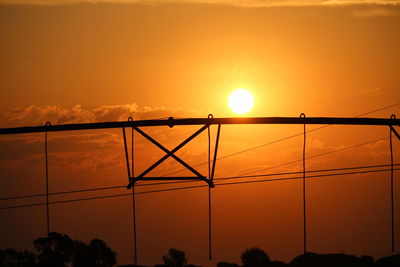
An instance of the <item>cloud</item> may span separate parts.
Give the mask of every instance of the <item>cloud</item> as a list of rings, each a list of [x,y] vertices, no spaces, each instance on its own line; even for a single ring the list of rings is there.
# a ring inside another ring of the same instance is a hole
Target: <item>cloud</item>
[[[36,126],[40,125],[44,125],[47,120],[54,124],[84,123],[110,121],[126,121],[130,115],[135,119],[146,119],[167,118],[171,116],[176,117],[185,117],[200,116],[200,112],[195,110],[186,110],[182,108],[152,107],[140,107],[134,103],[133,104],[115,105],[105,105],[94,107],[85,107],[81,105],[77,105],[69,107],[58,105],[33,105],[21,107],[7,108],[4,107],[0,108],[0,127]]]
[[[399,14],[399,13],[393,10],[386,8],[381,7],[377,8],[371,8],[359,10],[354,11],[353,14],[355,17],[362,18],[381,17],[386,17],[395,16]]]
[[[202,114],[197,111],[180,108],[154,107],[140,107],[136,104],[127,104],[123,105],[105,105],[93,107],[88,107],[80,105],[69,107],[58,105],[33,105],[21,107],[8,108],[4,107],[0,108],[0,128],[44,125],[47,120],[53,124],[84,123],[108,121],[126,121],[130,115],[136,120],[141,119],[155,119],[172,117],[198,117]],[[122,148],[122,138],[119,132],[95,132],[91,133],[69,132],[68,133],[50,134],[49,139],[49,148],[53,163],[57,162],[58,169],[78,169],[85,165],[89,171],[97,171],[103,169],[114,168],[122,164],[122,150],[116,153],[116,148]],[[0,137],[0,146],[3,148],[0,153],[0,167],[8,167],[22,165],[26,166],[34,164],[43,159],[43,134],[25,135],[5,135]],[[151,135],[167,145],[175,138],[186,136],[186,132],[178,132],[152,131]],[[142,164],[148,164],[147,159]],[[141,145],[143,141],[137,145]]]
[[[398,0],[327,0],[325,1],[319,1],[322,5],[331,6],[337,6],[356,5],[387,5],[396,6],[400,5],[400,1]]]
[[[379,96],[383,94],[383,92],[381,88],[377,87],[377,88],[368,89],[364,90],[361,90],[360,93],[366,95]]]
[[[355,5],[400,5],[400,0],[0,0],[0,4],[21,5],[63,5],[83,3],[114,3],[127,4],[131,3],[148,4],[165,4],[178,3],[185,4],[190,3],[199,4],[214,4],[235,6],[244,7],[264,7],[287,6],[332,6]]]

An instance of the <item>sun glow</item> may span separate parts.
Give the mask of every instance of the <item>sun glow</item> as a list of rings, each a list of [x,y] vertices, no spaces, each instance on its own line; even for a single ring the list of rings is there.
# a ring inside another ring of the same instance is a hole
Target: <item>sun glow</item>
[[[243,114],[249,112],[252,108],[254,104],[254,100],[253,96],[248,90],[244,89],[238,89],[234,91],[229,95],[228,102],[229,106],[232,111],[238,114]]]

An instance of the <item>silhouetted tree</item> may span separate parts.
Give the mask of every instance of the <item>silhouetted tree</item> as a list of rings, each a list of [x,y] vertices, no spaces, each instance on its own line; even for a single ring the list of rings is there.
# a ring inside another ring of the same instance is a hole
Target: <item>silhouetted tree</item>
[[[73,240],[73,247],[71,259],[72,265],[74,267],[80,267],[91,266],[91,262],[90,253],[88,246],[83,242],[78,240]]]
[[[237,264],[233,263],[222,262],[218,262],[217,265],[217,267],[241,267]]]
[[[97,239],[93,239],[88,246],[91,266],[98,267],[110,267],[116,264],[116,253],[109,247],[106,244],[103,240]]]
[[[26,251],[26,250],[22,252],[9,248],[10,249],[0,250],[0,266],[3,267],[17,267],[21,266],[28,267],[32,267],[36,266],[36,262],[35,255],[31,252]]]
[[[271,261],[268,266],[273,267],[280,267],[287,266],[284,262],[280,261]]]
[[[368,267],[373,266],[375,265],[375,261],[374,261],[373,257],[365,255],[364,255],[360,257],[360,262],[362,266]]]
[[[171,267],[182,267],[186,266],[187,260],[184,252],[176,249],[170,248],[167,255],[162,258],[165,265]]]
[[[396,267],[400,266],[400,254],[395,254],[397,255],[393,255],[386,257],[382,258],[376,261],[376,266],[379,267]]]
[[[247,249],[241,254],[241,260],[243,264],[243,267],[260,267],[267,266],[270,262],[270,260],[266,252],[265,253],[262,249],[255,247],[251,247],[253,248]]]
[[[318,267],[322,266],[331,267],[339,267],[346,266],[359,267],[370,266],[372,258],[368,260],[364,257],[359,258],[353,255],[341,254],[324,254],[308,253],[305,255],[301,255],[295,258],[291,263],[292,266],[313,266]],[[373,266],[373,259],[372,264]]]
[[[81,241],[77,240],[73,240],[67,235],[53,232],[47,237],[39,238],[34,241],[34,245],[38,252],[38,265],[45,267],[49,266],[60,267],[68,266],[79,267],[110,267],[116,264],[116,253],[111,248],[107,246],[105,242],[99,239],[93,239],[88,245]]]
[[[59,234],[61,233],[51,232],[48,237],[39,238],[34,241],[34,245],[38,253],[37,258],[39,266],[48,267],[46,266],[62,267],[66,266],[66,263],[71,261],[72,254],[73,250],[73,242],[71,238],[67,235]]]

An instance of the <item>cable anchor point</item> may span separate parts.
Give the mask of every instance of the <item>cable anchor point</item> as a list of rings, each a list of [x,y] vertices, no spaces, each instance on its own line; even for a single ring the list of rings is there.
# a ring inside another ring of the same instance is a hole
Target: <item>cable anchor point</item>
[[[174,118],[173,117],[169,117],[168,120],[168,125],[171,129],[174,125]]]

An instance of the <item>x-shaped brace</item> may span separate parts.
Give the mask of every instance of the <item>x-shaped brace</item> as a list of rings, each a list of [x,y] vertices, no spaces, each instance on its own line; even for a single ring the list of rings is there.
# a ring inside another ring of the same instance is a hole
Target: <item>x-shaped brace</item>
[[[128,174],[129,181],[128,188],[131,188],[134,184],[136,182],[140,180],[201,180],[206,182],[210,187],[214,187],[213,179],[214,173],[219,140],[220,130],[220,125],[218,125],[218,129],[215,148],[214,153],[214,157],[212,169],[211,177],[208,179],[176,155],[174,154],[184,146],[209,127],[207,123],[189,137],[182,142],[172,150],[169,150],[162,145],[153,138],[137,127],[131,128],[134,130],[165,152],[166,154],[156,162],[149,167],[139,175],[136,177],[132,176],[129,167],[129,160],[126,139],[125,130],[123,127],[123,133],[125,149],[126,158],[127,162]],[[163,162],[169,157],[173,158],[191,172],[196,176],[192,177],[145,177],[145,175],[149,173]]]

